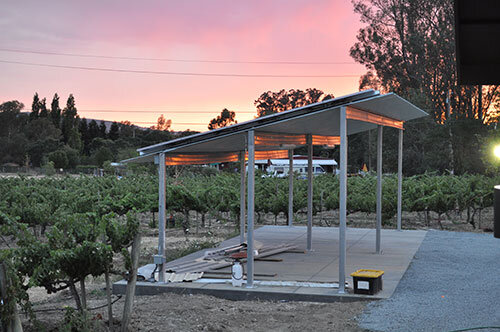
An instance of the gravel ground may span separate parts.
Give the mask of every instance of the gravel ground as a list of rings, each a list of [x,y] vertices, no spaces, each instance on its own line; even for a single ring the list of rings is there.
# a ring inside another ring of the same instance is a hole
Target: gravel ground
[[[370,330],[381,331],[445,331],[484,326],[500,326],[500,239],[494,238],[492,234],[463,233],[431,230],[426,236],[408,269],[399,284],[393,296],[389,299],[370,303],[359,319],[360,327]],[[487,329],[493,331],[500,331],[497,329]]]

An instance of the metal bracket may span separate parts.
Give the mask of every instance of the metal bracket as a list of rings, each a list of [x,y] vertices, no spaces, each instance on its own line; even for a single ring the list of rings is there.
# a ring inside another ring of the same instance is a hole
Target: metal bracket
[[[153,258],[153,263],[156,265],[161,265],[165,263],[166,259],[166,257],[162,255],[154,255]]]

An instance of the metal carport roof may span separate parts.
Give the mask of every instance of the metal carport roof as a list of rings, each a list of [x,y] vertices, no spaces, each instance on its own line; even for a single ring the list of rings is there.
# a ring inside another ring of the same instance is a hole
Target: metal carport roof
[[[250,130],[261,132],[284,134],[295,134],[302,135],[309,134],[325,136],[340,136],[339,120],[340,108],[344,106],[381,116],[398,121],[406,121],[428,115],[425,112],[394,93],[381,94],[373,89],[360,92],[324,101],[298,108],[258,118],[230,126],[168,141],[138,149],[140,157],[127,160],[123,162],[136,162],[153,160],[147,157],[162,152],[167,154],[176,153],[205,153],[238,152],[246,149],[246,133]],[[348,135],[376,128],[378,124],[349,119],[347,129]]]
[[[347,176],[347,135],[378,128],[377,149],[377,198],[376,253],[380,253],[382,214],[382,127],[387,126],[399,128],[398,155],[398,229],[401,229],[401,214],[403,127],[404,122],[428,115],[424,111],[393,93],[382,94],[374,90],[369,90],[262,117],[238,124],[161,143],[138,149],[140,156],[122,162],[141,162],[154,161],[159,164],[159,245],[155,263],[159,265],[160,281],[164,281],[165,223],[165,165],[213,163],[240,160],[241,165],[240,204],[240,239],[244,241],[245,227],[245,161],[248,157],[248,224],[247,241],[248,245],[247,276],[247,287],[253,287],[253,231],[254,209],[254,163],[257,158],[266,159],[282,157],[282,153],[288,153],[292,170],[293,150],[296,146],[308,145],[308,153],[307,251],[312,249],[312,145],[340,145],[340,174],[339,217],[340,221],[339,240],[339,293],[345,293],[346,225]],[[289,210],[293,211],[293,177],[289,176]],[[291,226],[293,213],[289,213],[289,225]]]

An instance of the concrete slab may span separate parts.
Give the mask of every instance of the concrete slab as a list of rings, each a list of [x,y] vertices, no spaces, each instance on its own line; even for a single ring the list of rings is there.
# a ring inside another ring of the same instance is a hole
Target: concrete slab
[[[260,299],[316,301],[326,302],[389,298],[396,288],[427,232],[410,230],[401,231],[393,230],[382,230],[382,254],[375,254],[375,229],[348,228],[346,234],[346,245],[347,251],[346,270],[348,274],[362,268],[384,270],[383,283],[383,290],[374,296],[352,294],[352,277],[346,276],[350,286],[347,294],[340,295],[335,288],[311,287],[258,286],[252,289],[232,287],[229,283],[209,283],[189,282],[164,284],[147,282],[138,282],[136,289],[138,294],[154,294],[160,292],[199,293],[234,299]],[[339,229],[331,227],[313,227],[313,250],[305,253],[279,253],[272,258],[282,258],[282,262],[255,261],[255,274],[276,274],[276,277],[256,277],[255,280],[296,281],[318,283],[332,283],[338,281],[338,256],[339,244],[338,239]],[[293,244],[303,251],[306,247],[306,226],[262,226],[254,231],[255,240],[267,246],[285,244]],[[206,249],[168,263],[169,267],[194,258],[202,257]],[[113,284],[113,292],[124,293],[126,283],[121,281]],[[221,248],[239,243],[239,239],[236,237],[220,243]],[[151,264],[140,269],[145,273],[151,273],[155,266]],[[230,271],[226,268],[220,271]]]

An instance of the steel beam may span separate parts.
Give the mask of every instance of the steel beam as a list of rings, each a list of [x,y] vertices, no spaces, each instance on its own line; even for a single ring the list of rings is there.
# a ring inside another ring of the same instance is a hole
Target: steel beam
[[[253,237],[254,225],[254,211],[255,205],[254,201],[255,185],[255,134],[253,129],[248,132],[248,195],[247,230],[247,279],[246,288],[253,288],[254,274],[254,241]]]
[[[293,224],[293,182],[294,178],[293,174],[293,149],[292,149],[288,151],[289,161],[289,170],[288,174],[289,178],[289,193],[288,212],[288,226],[292,226]]]
[[[340,172],[339,204],[339,278],[339,293],[345,293],[345,275],[346,253],[346,222],[347,182],[347,126],[346,107],[341,107],[340,112]]]
[[[245,242],[245,230],[246,208],[246,181],[245,158],[245,151],[240,151],[240,173],[241,177],[240,182],[240,243]]]
[[[402,174],[403,152],[403,129],[399,129],[398,146],[398,181],[397,204],[397,230],[401,231],[402,229]]]
[[[165,213],[166,209],[166,174],[165,153],[160,153],[158,160],[159,168],[158,166],[159,174],[159,231],[158,252],[158,256],[161,263],[159,266],[159,282],[165,282],[165,233],[166,217]]]
[[[381,249],[381,239],[382,217],[382,150],[383,126],[379,125],[378,127],[377,144],[377,174],[376,197],[376,253],[380,255]]]
[[[312,158],[313,152],[312,137],[311,133],[306,136],[306,142],[308,150],[308,167],[307,176],[308,180],[307,195],[307,250],[312,250],[312,228],[313,206],[313,169]]]

